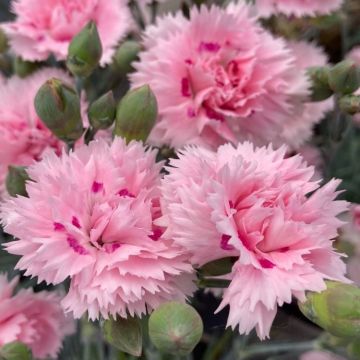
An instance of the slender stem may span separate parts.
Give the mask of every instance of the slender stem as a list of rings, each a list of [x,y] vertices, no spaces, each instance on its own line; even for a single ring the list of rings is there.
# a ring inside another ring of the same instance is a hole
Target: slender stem
[[[256,345],[250,346],[243,350],[239,354],[239,358],[242,360],[250,359],[251,357],[264,354],[268,355],[281,353],[292,352],[302,352],[312,350],[316,348],[317,341],[305,341],[307,342],[291,343],[285,343],[262,345]]]
[[[151,4],[151,23],[153,24],[155,23],[158,9],[158,4],[159,4],[157,0],[153,0]]]
[[[132,9],[133,14],[137,20],[138,23],[141,29],[144,30],[145,28],[145,21],[140,7],[136,0],[132,0],[129,4],[131,11]]]

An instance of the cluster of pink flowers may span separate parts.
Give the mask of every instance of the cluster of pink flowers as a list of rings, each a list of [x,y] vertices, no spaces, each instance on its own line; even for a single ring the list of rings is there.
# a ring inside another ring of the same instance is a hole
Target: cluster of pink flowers
[[[117,45],[130,29],[131,25],[131,17],[125,0],[13,0],[12,5],[13,12],[16,16],[16,20],[2,26],[10,38],[12,50],[25,60],[34,61],[46,60],[52,53],[58,61],[66,59],[69,44],[73,37],[91,20],[96,22],[103,48],[102,64],[109,63]]]
[[[156,161],[157,151],[135,141],[127,143],[125,139],[96,139],[86,146],[81,139],[73,151],[66,152],[65,147],[44,125],[35,113],[33,101],[37,90],[48,78],[56,77],[70,84],[74,81],[61,69],[43,69],[23,79],[15,77],[0,80],[0,191],[8,165],[28,166],[27,197],[6,198],[0,205],[0,216],[5,231],[15,238],[4,245],[9,253],[21,256],[16,268],[49,284],[58,284],[69,279],[70,288],[60,305],[77,319],[86,313],[90,319],[115,317],[140,316],[171,300],[186,301],[195,291],[195,268],[214,260],[235,256],[236,261],[226,278],[231,283],[222,294],[222,301],[217,311],[229,306],[228,326],[247,334],[255,328],[260,339],[267,338],[278,307],[291,302],[293,297],[301,301],[305,300],[305,291],[324,291],[326,279],[348,282],[344,275],[347,268],[331,244],[343,222],[336,217],[347,209],[348,203],[336,199],[339,181],[333,180],[320,188],[320,171],[314,178],[314,168],[306,164],[300,155],[289,156],[294,150],[308,155],[309,164],[321,164],[319,153],[304,145],[312,136],[313,128],[332,107],[332,100],[310,103],[310,81],[305,73],[309,67],[326,65],[328,60],[324,52],[313,43],[288,41],[275,37],[261,26],[258,17],[279,13],[301,16],[327,13],[339,7],[343,1],[271,0],[256,0],[257,11],[245,2],[233,3],[224,8],[215,6],[192,9],[188,19],[180,13],[159,18],[155,25],[148,26],[143,37],[143,48],[130,76],[133,88],[149,83],[158,100],[159,116],[149,138],[150,145],[169,145],[178,149],[178,158],[171,160],[165,176],[161,172],[164,164]],[[8,35],[12,51],[28,61],[45,60],[52,54],[58,60],[64,60],[71,40],[90,19],[96,22],[104,50],[101,65],[109,64],[116,47],[133,26],[126,0],[14,0],[12,4],[17,19],[2,26]],[[22,290],[12,297],[16,281],[8,283],[5,277],[0,277],[0,345],[17,339],[29,345],[37,357],[55,356],[63,338],[70,330],[58,304],[59,298],[53,295]]]
[[[140,143],[133,142],[128,145],[118,137],[110,146],[103,140],[93,142],[88,146],[82,146],[70,154],[63,153],[61,157],[49,153],[42,161],[30,166],[28,172],[32,181],[27,184],[28,197],[18,197],[9,200],[2,205],[1,214],[5,231],[19,239],[5,244],[7,252],[23,256],[16,266],[28,275],[37,276],[40,281],[57,284],[70,277],[71,283],[69,292],[62,303],[65,309],[80,318],[86,311],[91,319],[113,316],[140,315],[168,300],[183,300],[194,291],[192,267],[176,245],[169,241],[160,239],[161,229],[153,224],[159,213],[159,174],[162,163],[155,163],[156,152],[152,150],[146,151]]]
[[[23,290],[13,294],[19,279],[15,278],[9,283],[5,274],[0,274],[0,346],[16,341],[20,341],[29,346],[36,358],[43,359],[50,357],[55,358],[61,347],[62,341],[65,336],[71,334],[74,330],[74,326],[73,322],[65,317],[59,303],[60,297],[53,292],[44,292],[34,293],[31,289]]]
[[[326,64],[326,56],[318,49],[310,44],[300,43],[287,43],[263,30],[252,13],[251,7],[243,3],[231,4],[224,10],[215,6],[210,8],[192,9],[189,21],[182,14],[168,15],[158,21],[157,25],[148,27],[144,36],[144,50],[140,55],[140,61],[134,64],[137,71],[131,76],[133,87],[149,84],[156,95],[159,105],[159,119],[148,140],[155,145],[168,144],[177,148],[187,144],[200,144],[214,148],[228,141],[235,143],[245,140],[250,140],[257,144],[265,144],[270,141],[277,146],[286,143],[293,147],[301,145],[311,134],[313,125],[320,121],[329,106],[328,102],[317,104],[304,104],[309,94],[309,83],[305,73],[306,67]],[[212,24],[211,30],[207,27]]]
[[[334,200],[339,181],[333,180],[319,190],[318,182],[311,180],[314,172],[312,167],[307,167],[299,156],[285,158],[285,147],[275,151],[270,147],[255,148],[249,142],[234,147],[230,145],[221,146],[216,153],[204,149],[189,147],[179,153],[179,159],[172,160],[162,184],[162,216],[157,223],[167,227],[164,237],[172,239],[190,253],[192,264],[199,266],[213,260],[231,256],[238,257],[229,277],[232,283],[224,290],[223,299],[218,311],[226,306],[230,306],[228,325],[234,328],[239,325],[240,333],[249,333],[255,326],[258,336],[262,339],[268,336],[278,306],[291,302],[293,295],[301,301],[305,300],[305,291],[323,291],[326,287],[324,279],[331,279],[345,282],[345,265],[332,246],[332,241],[337,235],[337,230],[343,223],[335,217],[347,209],[347,202]]]
[[[293,15],[298,17],[307,16],[312,16],[328,14],[333,11],[338,10],[341,6],[344,0],[256,0],[256,7],[260,15],[267,17],[272,15],[281,13],[287,15]]]

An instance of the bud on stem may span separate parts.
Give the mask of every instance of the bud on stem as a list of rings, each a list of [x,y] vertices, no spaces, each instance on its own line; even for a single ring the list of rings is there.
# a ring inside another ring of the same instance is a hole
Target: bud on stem
[[[330,71],[329,74],[329,84],[331,89],[336,93],[346,95],[351,94],[359,88],[360,84],[360,70],[357,66],[354,61],[350,60],[345,60],[335,65]]]
[[[67,142],[73,142],[80,138],[83,132],[83,128],[81,119],[80,102],[79,96],[73,88],[63,83],[57,79],[53,78],[45,82],[38,91],[35,98],[35,108],[38,115],[43,122],[53,133],[57,137]]]
[[[191,353],[201,338],[203,331],[203,324],[201,318],[194,308],[187,304],[175,302],[169,302],[162,305],[151,314],[149,321],[149,336],[156,348],[162,352],[167,353],[184,356]]]
[[[125,137],[127,141],[136,140],[140,140],[145,141],[149,135],[155,123],[157,116],[157,102],[155,96],[148,85],[143,86],[130,91],[123,97],[118,105],[117,109],[114,135]]]
[[[326,290],[320,293],[315,293],[311,292],[307,294],[307,301],[299,304],[300,309],[305,316],[315,323],[323,328],[331,334],[335,336],[353,339],[360,339],[360,289],[355,286],[332,281],[328,281]]]
[[[136,60],[141,49],[141,45],[135,41],[129,40],[120,45],[114,56],[114,64],[117,70],[123,74],[131,73],[134,69],[131,64]]]
[[[103,95],[98,99],[91,104],[89,108],[88,113],[89,121],[92,127],[97,130],[102,129],[106,129],[110,127],[113,123],[115,118],[116,110],[116,106],[115,101],[113,95],[111,91]]]
[[[67,61],[66,63],[68,68],[75,76],[86,77],[90,75],[95,69],[97,67],[102,55],[102,47],[100,37],[95,22],[91,21],[72,39],[72,40],[69,46]]]
[[[342,111],[351,115],[353,115],[357,113],[360,113],[360,96],[358,95],[345,95],[339,99],[339,106]]]
[[[311,99],[314,101],[321,101],[325,100],[331,96],[333,92],[329,85],[329,68],[325,67],[313,67],[308,70],[308,73],[312,81],[311,94]]]
[[[25,167],[11,166],[10,167],[9,165],[8,172],[5,183],[6,183],[6,188],[9,195],[14,197],[18,195],[25,196],[27,196],[26,185],[26,181],[30,179],[26,171]]]

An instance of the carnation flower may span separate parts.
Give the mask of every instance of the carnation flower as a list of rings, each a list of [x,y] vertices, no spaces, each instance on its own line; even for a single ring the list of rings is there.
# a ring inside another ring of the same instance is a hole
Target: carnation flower
[[[341,6],[344,0],[256,0],[256,7],[260,15],[266,17],[276,14],[282,13],[286,15],[293,15],[298,17],[307,16],[312,16],[328,14],[333,11],[338,10]]]
[[[166,143],[177,148],[190,143],[214,147],[229,141],[234,143],[247,139],[259,144],[264,144],[271,141],[277,145],[286,142],[295,148],[311,135],[312,125],[320,120],[324,112],[324,105],[303,105],[309,94],[309,82],[304,70],[315,63],[323,65],[326,60],[324,53],[309,44],[302,43],[289,45],[262,29],[251,14],[251,8],[243,3],[238,5],[231,4],[225,10],[214,6],[210,8],[192,9],[189,21],[181,13],[166,16],[158,21],[157,25],[148,27],[145,33],[144,44],[145,49],[140,55],[140,61],[133,64],[137,71],[131,75],[132,86],[137,87],[144,84],[149,84],[157,97],[159,108],[159,119],[149,138],[150,142],[158,145]],[[304,56],[300,53],[304,48],[310,52]],[[210,31],[208,24],[212,24]]]
[[[91,20],[96,21],[103,49],[103,56],[100,63],[105,64],[110,62],[114,49],[129,29],[131,22],[131,17],[125,0],[72,0],[68,1],[60,0],[13,0],[12,9],[16,17],[15,21],[5,24],[3,28],[9,36],[12,50],[24,59],[31,61],[46,60],[50,54],[54,54],[57,60],[62,60],[66,58],[69,44],[74,36]]]
[[[278,307],[291,302],[293,296],[301,301],[305,301],[305,291],[323,291],[326,287],[324,279],[347,281],[344,275],[346,269],[340,255],[333,250],[332,241],[337,235],[337,229],[343,223],[335,216],[347,209],[347,202],[334,200],[339,181],[333,180],[320,189],[318,182],[311,180],[315,169],[307,166],[299,155],[286,158],[286,147],[275,150],[270,147],[255,148],[248,142],[235,147],[229,144],[220,147],[216,153],[201,148],[189,147],[179,153],[179,159],[172,159],[167,169],[169,173],[162,182],[162,216],[157,223],[168,227],[162,237],[169,238],[189,251],[192,263],[198,267],[210,261],[230,256],[238,258],[229,274],[230,284],[224,292],[219,311],[229,304],[230,310],[227,324],[233,328],[239,325],[240,334],[248,334],[254,327],[262,340],[267,337]]]
[[[7,281],[6,275],[0,274],[0,346],[16,341],[19,341],[27,345],[32,351],[34,356],[41,359],[50,357],[55,358],[62,345],[63,338],[73,332],[74,328],[73,322],[66,318],[59,304],[60,298],[57,294],[44,291],[35,294],[30,288],[26,290],[22,289],[14,296],[14,289],[18,282],[17,277],[10,282]]]
[[[32,180],[26,187],[29,197],[12,198],[2,204],[1,216],[7,232],[18,239],[5,244],[7,252],[22,256],[16,267],[25,271],[25,275],[38,276],[39,281],[57,284],[70,277],[71,281],[69,292],[62,303],[65,309],[80,318],[87,310],[90,318],[115,316],[140,315],[166,301],[175,300],[183,301],[194,289],[192,268],[179,248],[170,241],[160,240],[162,229],[152,223],[159,215],[159,188],[161,163],[155,164],[156,150],[146,150],[139,142],[131,142],[128,146],[121,138],[116,138],[110,146],[104,140],[92,141],[89,146],[82,146],[69,154],[63,153],[60,158],[51,152],[43,160],[29,167],[28,173]]]

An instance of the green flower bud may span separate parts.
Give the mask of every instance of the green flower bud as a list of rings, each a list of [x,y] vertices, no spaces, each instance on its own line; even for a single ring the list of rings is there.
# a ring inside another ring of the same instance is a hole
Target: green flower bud
[[[323,328],[331,334],[339,337],[360,339],[360,288],[352,285],[336,282],[328,281],[326,290],[320,293],[308,292],[306,302],[299,304],[300,309],[305,316],[312,321]]]
[[[86,77],[90,75],[95,69],[97,67],[102,55],[102,47],[101,42],[95,22],[91,21],[72,39],[72,40],[69,46],[67,61],[67,67],[75,76]]]
[[[330,70],[329,75],[329,84],[331,89],[336,93],[346,95],[351,94],[357,90],[360,86],[360,70],[357,66],[354,61],[350,60],[344,60],[336,65]]]
[[[1,28],[0,31],[0,53],[3,53],[7,51],[8,47],[8,41],[7,37],[5,33]]]
[[[157,116],[157,102],[155,96],[148,85],[143,86],[130,91],[123,97],[118,105],[117,109],[114,133],[115,135],[124,137],[127,141],[136,140],[140,140],[145,141],[150,133],[155,123]]]
[[[9,195],[14,197],[18,195],[25,196],[27,196],[26,185],[26,181],[30,179],[26,171],[25,167],[11,166],[10,167],[9,165],[8,172],[5,183],[6,183],[6,188]]]
[[[35,97],[35,108],[38,115],[47,127],[59,138],[67,142],[76,140],[80,138],[83,132],[83,128],[81,119],[80,102],[79,96],[73,88],[63,83],[54,77],[43,84],[38,91]]]
[[[138,357],[142,354],[142,331],[141,324],[138,318],[129,317],[126,319],[120,317],[116,320],[106,320],[103,325],[103,330],[106,341],[118,349],[131,355]]]
[[[91,126],[96,130],[109,128],[113,123],[115,118],[116,110],[116,106],[115,101],[113,95],[111,91],[103,95],[89,106],[88,115]]]
[[[12,342],[1,347],[0,352],[0,359],[7,360],[31,360],[32,358],[32,354],[30,349],[24,344],[20,342]]]
[[[351,115],[353,115],[360,112],[360,96],[356,95],[345,95],[339,99],[339,106],[342,111]]]
[[[23,60],[21,57],[16,57],[14,61],[14,70],[16,74],[17,75],[22,78],[24,78],[32,73],[38,69],[40,65],[38,62],[31,62]]]
[[[203,332],[203,324],[201,318],[194,308],[189,305],[176,302],[169,302],[162,305],[151,314],[149,321],[149,335],[151,340],[157,349],[165,353],[176,354],[184,356],[191,353],[200,340]]]
[[[131,64],[138,58],[138,54],[141,49],[141,45],[135,41],[130,40],[123,42],[117,50],[114,56],[114,64],[116,69],[123,74],[126,74],[135,71]]]
[[[313,67],[308,70],[308,74],[310,77],[312,82],[311,91],[311,99],[314,101],[322,101],[330,97],[333,93],[333,92],[329,85],[329,68],[325,67]]]

